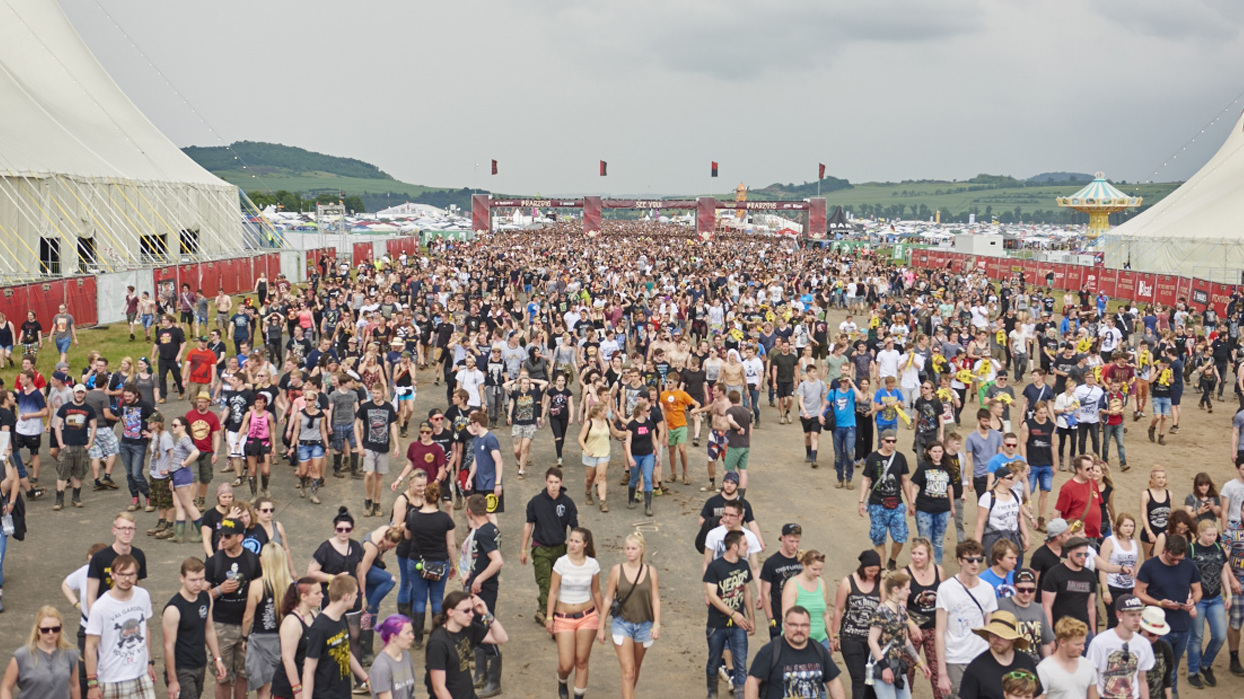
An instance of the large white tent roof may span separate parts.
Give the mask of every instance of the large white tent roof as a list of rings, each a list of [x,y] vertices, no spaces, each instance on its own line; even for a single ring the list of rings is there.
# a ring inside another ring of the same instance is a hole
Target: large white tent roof
[[[0,173],[12,176],[37,177],[54,174],[83,179],[101,178],[151,182],[195,183],[204,185],[231,186],[200,167],[171,142],[138,110],[92,55],[55,0],[0,0],[0,104],[3,110],[3,124],[0,128]]]
[[[1214,281],[1239,281],[1244,265],[1244,215],[1240,210],[1240,202],[1244,200],[1244,115],[1242,115],[1216,154],[1187,181],[1170,194],[1134,218],[1108,232],[1102,239],[1109,267],[1120,267],[1129,262],[1134,270],[1197,277]]]

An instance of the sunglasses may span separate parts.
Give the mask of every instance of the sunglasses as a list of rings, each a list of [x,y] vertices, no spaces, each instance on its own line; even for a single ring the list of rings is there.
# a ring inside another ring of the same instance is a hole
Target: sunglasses
[[[1010,443],[1004,443],[1005,448],[1006,447],[1017,447],[1018,445],[1017,443],[1013,442]]]
[[[1018,594],[1034,594],[1037,588],[1033,587],[1016,587],[1015,589]]]
[[[335,527],[335,531],[339,533],[348,533],[352,531],[353,527]]]
[[[274,512],[274,508],[261,508],[256,511],[263,513],[270,513]]]
[[[432,434],[432,431],[430,430],[421,430],[420,429],[419,434]]]
[[[431,421],[443,421],[444,418],[442,417],[435,417],[431,418]]]
[[[56,634],[61,632],[62,628],[61,626],[55,626],[53,627],[40,627],[39,630],[41,633],[50,634]]]
[[[895,443],[897,439],[893,438],[887,438],[880,440],[884,443]]]
[[[966,562],[971,563],[979,563],[984,560],[984,556],[967,556],[962,559]]]

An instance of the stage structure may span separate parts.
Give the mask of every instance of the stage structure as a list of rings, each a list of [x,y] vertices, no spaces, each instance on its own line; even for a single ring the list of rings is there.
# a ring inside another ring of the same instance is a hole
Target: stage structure
[[[585,234],[592,238],[600,234],[603,209],[655,210],[694,210],[696,214],[696,233],[703,240],[711,240],[715,234],[717,210],[733,210],[739,212],[802,212],[805,239],[820,240],[826,238],[827,222],[827,207],[825,198],[790,201],[724,201],[709,197],[679,200],[665,199],[648,200],[634,199],[607,199],[595,196],[587,196],[577,199],[494,199],[489,195],[477,194],[472,196],[472,229],[478,233],[492,232],[492,213],[494,209],[537,209],[564,208],[581,209]]]

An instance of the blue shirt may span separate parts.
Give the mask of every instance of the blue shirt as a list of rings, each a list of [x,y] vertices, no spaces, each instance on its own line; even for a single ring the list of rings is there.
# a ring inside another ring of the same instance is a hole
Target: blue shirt
[[[898,417],[896,408],[886,408],[876,412],[876,423],[878,428],[891,427],[897,424]],[[890,397],[896,399],[895,406],[901,406],[903,401],[903,395],[900,389],[889,390],[885,389],[879,389],[875,394],[873,403],[884,404],[883,398]]]
[[[1017,451],[1014,457],[1008,457],[1003,453],[1000,452],[991,457],[988,463],[987,472],[991,474],[997,471],[1001,467],[1023,459]]]
[[[836,388],[829,392],[826,412],[833,411],[837,427],[856,427],[855,403],[855,392],[853,388],[843,391]]]
[[[474,452],[476,467],[475,489],[481,491],[492,491],[496,486],[496,463],[492,455],[492,450],[500,451],[499,440],[491,431],[482,437],[477,437],[471,442]]]
[[[979,574],[980,580],[987,583],[993,588],[998,599],[1001,599],[1013,596],[1016,592],[1014,586],[1014,571],[1008,571],[1004,579],[993,573],[992,568],[987,568]]]

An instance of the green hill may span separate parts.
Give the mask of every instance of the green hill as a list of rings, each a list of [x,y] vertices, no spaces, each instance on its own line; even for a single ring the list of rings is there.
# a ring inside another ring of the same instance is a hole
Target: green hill
[[[408,201],[442,207],[454,205],[469,211],[471,191],[467,188],[455,189],[436,188],[402,182],[372,164],[356,159],[338,157],[274,143],[239,141],[227,147],[187,147],[182,150],[200,165],[217,176],[240,187],[258,204],[280,201],[289,209],[301,202],[312,207],[316,198],[336,199],[348,196],[350,202],[368,211],[374,211]]]
[[[854,184],[828,191],[823,180],[821,191],[831,211],[838,205],[858,217],[868,217],[929,220],[940,210],[942,222],[968,222],[971,213],[984,222],[996,218],[1003,223],[1025,222],[1042,223],[1087,223],[1087,215],[1057,207],[1056,197],[1071,195],[1084,184],[1077,173],[1048,173],[1033,179],[1066,179],[1062,183],[1048,184],[999,175],[980,175],[965,181],[915,180],[896,182]],[[1181,183],[1129,184],[1116,181],[1115,186],[1129,195],[1144,197],[1143,207],[1127,212],[1130,217],[1159,201]],[[774,185],[749,191],[749,199],[801,199],[816,195],[816,181],[797,185]]]

